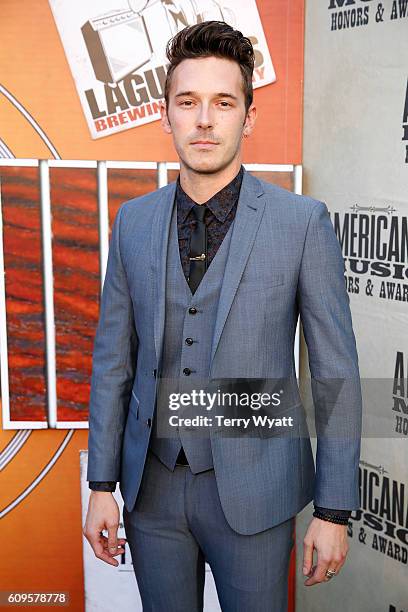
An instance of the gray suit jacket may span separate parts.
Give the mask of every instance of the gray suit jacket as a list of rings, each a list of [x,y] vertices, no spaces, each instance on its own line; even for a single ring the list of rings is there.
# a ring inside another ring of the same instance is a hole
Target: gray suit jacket
[[[253,534],[268,528],[294,515],[313,499],[317,506],[340,509],[359,509],[358,469],[360,449],[362,402],[357,352],[344,276],[345,266],[340,248],[325,203],[299,195],[244,173],[212,340],[210,379],[231,378],[279,378],[292,380],[296,377],[293,351],[296,326],[299,313],[308,349],[318,441],[315,467],[304,409],[297,386],[291,402],[287,402],[281,416],[292,416],[296,425],[295,436],[278,436],[275,429],[260,428],[258,436],[225,437],[222,426],[210,431],[215,473],[221,502],[227,521],[240,534]],[[165,316],[165,291],[166,255],[172,204],[175,193],[175,183],[122,204],[114,221],[94,347],[89,417],[88,481],[118,481],[128,511],[133,508],[139,488],[148,447],[160,372]],[[341,390],[332,398],[331,386],[338,380],[342,381]]]

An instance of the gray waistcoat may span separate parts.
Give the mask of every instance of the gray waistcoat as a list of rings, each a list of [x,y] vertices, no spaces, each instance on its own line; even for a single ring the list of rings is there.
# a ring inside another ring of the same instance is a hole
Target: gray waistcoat
[[[164,339],[161,378],[180,380],[180,385],[175,391],[181,388],[186,377],[182,370],[187,367],[192,370],[188,382],[190,389],[194,378],[205,379],[209,374],[211,348],[220,292],[234,223],[232,223],[209,267],[203,277],[193,296],[184,274],[180,258],[177,227],[177,206],[174,202],[171,221],[167,255],[165,319]],[[171,437],[158,437],[153,426],[150,441],[150,448],[170,470],[174,469],[178,452],[182,445],[193,474],[213,468],[209,428],[201,428],[199,436],[194,438],[182,427]],[[193,306],[198,310],[196,314],[190,314],[188,309]],[[190,346],[184,341],[190,336],[194,341]],[[208,414],[204,409],[198,408],[196,414]]]

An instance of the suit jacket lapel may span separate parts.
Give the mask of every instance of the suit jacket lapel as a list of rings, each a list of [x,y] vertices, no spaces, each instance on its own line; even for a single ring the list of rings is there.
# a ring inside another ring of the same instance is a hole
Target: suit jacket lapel
[[[212,345],[210,365],[210,376],[213,361],[227,317],[254,242],[255,238],[265,207],[265,199],[261,198],[263,191],[260,181],[245,171],[240,191],[227,260],[220,295]]]
[[[158,367],[161,358],[163,341],[165,316],[166,276],[167,252],[170,224],[174,201],[176,184],[175,182],[167,186],[156,206],[156,210],[153,219],[151,233],[151,266],[153,271],[154,293],[154,338]]]

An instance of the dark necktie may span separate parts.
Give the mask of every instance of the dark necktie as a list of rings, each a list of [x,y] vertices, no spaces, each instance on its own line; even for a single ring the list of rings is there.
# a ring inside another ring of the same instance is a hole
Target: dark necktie
[[[204,205],[194,204],[192,211],[193,217],[196,221],[194,230],[191,235],[190,244],[190,250],[189,254],[190,264],[188,282],[192,292],[194,294],[207,268],[207,228],[205,222],[205,216],[208,210],[208,208]]]

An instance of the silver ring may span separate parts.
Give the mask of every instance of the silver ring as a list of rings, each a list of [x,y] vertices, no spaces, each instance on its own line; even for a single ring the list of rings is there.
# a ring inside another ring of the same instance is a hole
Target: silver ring
[[[329,580],[335,575],[336,575],[336,570],[332,570],[328,569],[325,574],[326,576]]]

